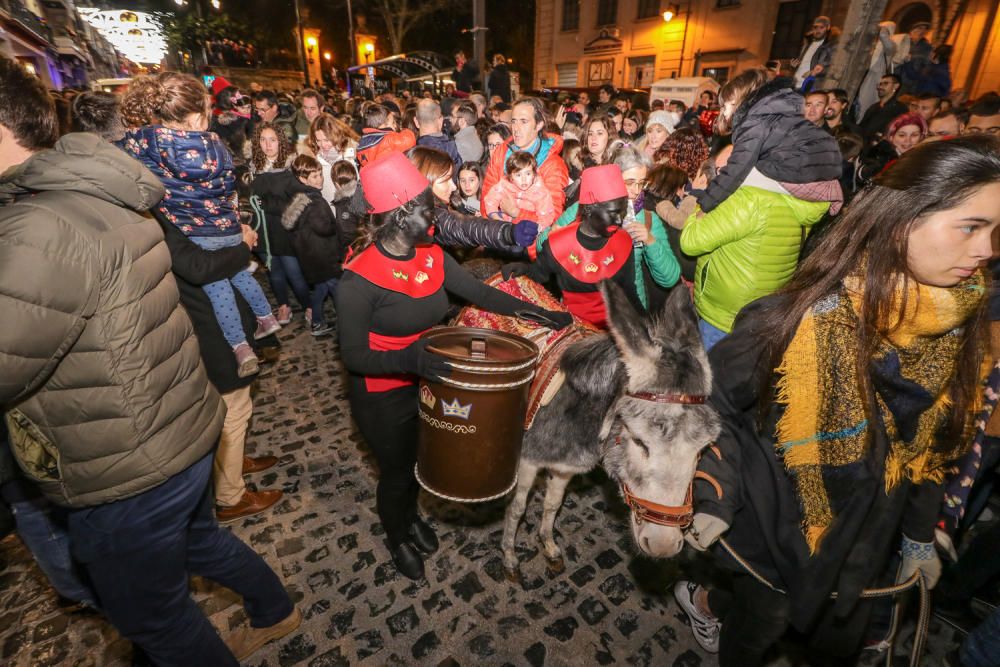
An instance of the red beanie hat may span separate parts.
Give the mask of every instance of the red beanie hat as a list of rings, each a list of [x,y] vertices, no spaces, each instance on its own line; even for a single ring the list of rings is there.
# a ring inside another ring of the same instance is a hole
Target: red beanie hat
[[[422,193],[430,185],[428,180],[401,152],[394,152],[361,168],[360,179],[365,199],[369,204],[369,213],[383,213],[402,206]]]
[[[226,88],[232,85],[230,82],[220,75],[216,75],[211,85],[212,93],[213,98],[217,97],[220,92]]]
[[[582,172],[579,199],[579,204],[591,204],[610,201],[622,197],[627,197],[627,192],[621,171],[614,163],[587,168]]]

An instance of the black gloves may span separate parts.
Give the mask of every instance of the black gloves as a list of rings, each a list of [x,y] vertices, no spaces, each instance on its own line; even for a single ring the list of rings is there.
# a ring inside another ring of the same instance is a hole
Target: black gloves
[[[445,357],[429,351],[426,349],[429,339],[419,339],[406,348],[407,358],[405,362],[406,372],[414,374],[433,382],[437,382],[451,374],[452,370]]]
[[[551,320],[554,326],[550,327],[556,330],[560,330],[573,323],[573,317],[571,313],[562,311],[544,311],[545,316],[550,320]]]
[[[572,315],[568,312],[556,311],[551,311],[542,309],[518,310],[516,314],[520,319],[555,330],[560,330],[572,323],[573,319]]]
[[[506,264],[501,267],[501,273],[504,280],[508,280],[514,277],[519,276],[527,275],[530,265],[526,263],[516,262]]]

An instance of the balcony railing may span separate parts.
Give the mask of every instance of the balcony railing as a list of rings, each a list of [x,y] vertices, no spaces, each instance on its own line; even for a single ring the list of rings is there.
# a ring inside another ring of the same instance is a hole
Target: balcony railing
[[[52,43],[52,32],[48,25],[39,17],[26,8],[26,6],[19,0],[0,0],[0,9],[6,12],[12,20],[16,22],[25,29],[44,41]]]

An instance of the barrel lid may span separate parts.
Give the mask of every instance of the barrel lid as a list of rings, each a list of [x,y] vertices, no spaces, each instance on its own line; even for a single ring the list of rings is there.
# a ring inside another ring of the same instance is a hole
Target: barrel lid
[[[423,334],[423,338],[429,339],[428,350],[449,358],[466,362],[515,363],[528,361],[537,358],[539,351],[534,343],[520,336],[488,329],[468,327],[452,327],[436,327]],[[477,351],[484,349],[485,355],[474,353],[474,347]],[[485,341],[485,346],[481,345],[478,341]]]

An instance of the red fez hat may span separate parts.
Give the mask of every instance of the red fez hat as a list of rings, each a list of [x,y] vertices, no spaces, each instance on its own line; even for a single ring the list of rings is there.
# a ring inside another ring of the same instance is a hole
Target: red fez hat
[[[620,168],[612,163],[588,168],[582,171],[579,200],[579,204],[590,204],[609,201],[623,197],[627,197],[627,192]]]
[[[376,214],[386,212],[402,206],[422,193],[430,185],[428,180],[401,152],[395,152],[364,166],[360,171],[360,178],[364,196],[369,204],[369,211]]]

